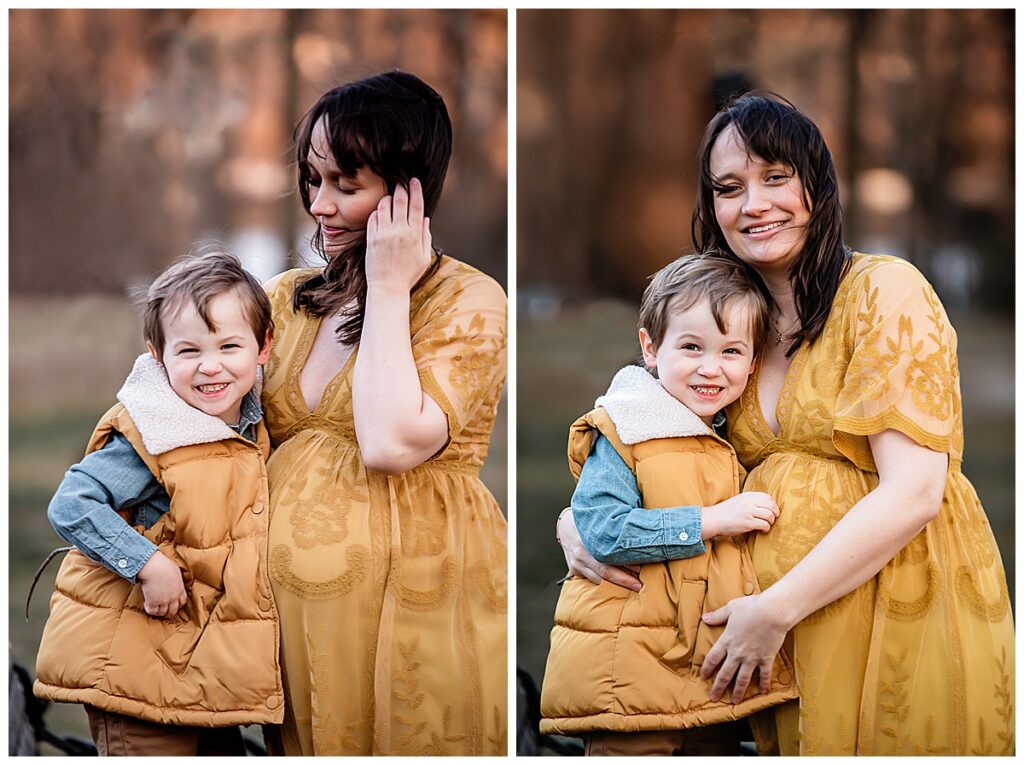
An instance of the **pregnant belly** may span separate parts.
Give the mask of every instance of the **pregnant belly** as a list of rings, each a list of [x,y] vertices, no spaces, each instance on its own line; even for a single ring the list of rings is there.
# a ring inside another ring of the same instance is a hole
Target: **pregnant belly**
[[[877,485],[877,475],[863,472],[846,461],[818,458],[803,454],[776,453],[752,470],[745,481],[744,490],[766,492],[775,499],[780,509],[779,518],[767,533],[751,533],[749,537],[752,560],[762,589],[776,582],[809,552],[850,508]]]

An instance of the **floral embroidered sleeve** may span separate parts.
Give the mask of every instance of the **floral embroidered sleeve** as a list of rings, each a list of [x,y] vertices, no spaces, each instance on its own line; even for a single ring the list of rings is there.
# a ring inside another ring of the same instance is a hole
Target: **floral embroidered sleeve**
[[[452,277],[439,291],[444,293],[429,301],[435,304],[426,308],[431,313],[421,326],[413,326],[413,352],[424,392],[436,401],[447,417],[449,442],[455,438],[472,419],[483,403],[497,403],[506,372],[505,350],[507,342],[506,298],[501,286],[488,277],[467,267]]]
[[[955,333],[933,288],[915,268],[907,263],[889,260],[865,273],[861,290],[854,292],[854,304],[847,306],[846,342],[852,352],[835,408],[833,443],[861,469],[876,470],[866,436],[888,429],[898,430],[929,449],[950,453],[958,461],[962,435]]]

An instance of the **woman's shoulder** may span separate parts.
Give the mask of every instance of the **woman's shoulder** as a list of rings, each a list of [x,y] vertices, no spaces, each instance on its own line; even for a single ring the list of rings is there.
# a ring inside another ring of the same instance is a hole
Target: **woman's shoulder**
[[[889,294],[904,293],[909,291],[918,292],[923,288],[928,291],[932,290],[931,285],[917,267],[903,258],[881,254],[869,254],[854,252],[850,271],[845,281],[845,289],[841,290],[840,301],[845,304],[857,304],[865,298],[872,300],[881,294]]]
[[[443,297],[451,296],[491,305],[504,305],[507,301],[506,293],[500,284],[493,278],[482,271],[466,263],[446,255],[442,255],[438,269],[423,287],[425,292],[432,296]]]
[[[289,296],[297,280],[303,278],[307,278],[320,272],[322,268],[314,268],[305,267],[290,269],[280,273],[264,282],[263,286],[268,295],[272,296],[279,291],[285,291]]]

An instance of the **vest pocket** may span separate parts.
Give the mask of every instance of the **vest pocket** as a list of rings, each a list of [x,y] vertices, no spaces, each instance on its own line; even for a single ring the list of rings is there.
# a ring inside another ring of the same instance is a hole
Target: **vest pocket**
[[[224,593],[200,581],[194,580],[190,589],[187,602],[184,607],[185,619],[156,649],[157,657],[174,672],[181,674],[187,669],[197,646],[204,634],[212,613]]]
[[[694,654],[698,641],[698,632],[703,623],[700,617],[704,612],[704,605],[707,589],[707,581],[682,580],[678,582],[677,627],[677,636],[675,644],[660,658],[660,662],[677,674],[689,675],[694,661]]]

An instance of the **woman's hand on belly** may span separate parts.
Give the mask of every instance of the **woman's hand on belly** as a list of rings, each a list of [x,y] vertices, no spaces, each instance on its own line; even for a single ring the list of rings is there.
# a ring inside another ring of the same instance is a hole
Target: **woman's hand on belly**
[[[642,585],[638,576],[639,566],[632,568],[603,564],[590,555],[583,544],[571,512],[563,511],[556,524],[556,538],[561,546],[569,571],[570,575],[581,576],[596,584],[606,581],[634,591],[639,591]]]
[[[738,703],[743,699],[755,670],[759,671],[760,691],[765,694],[769,691],[772,666],[789,628],[767,609],[761,595],[753,595],[734,599],[718,610],[705,614],[703,618],[710,625],[726,625],[725,631],[708,653],[699,673],[706,681],[720,668],[710,691],[710,697],[714,702],[721,698],[730,682],[735,680],[731,703]]]

